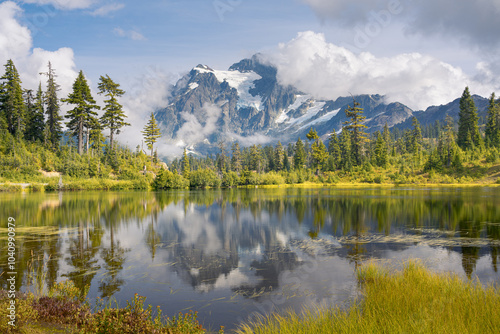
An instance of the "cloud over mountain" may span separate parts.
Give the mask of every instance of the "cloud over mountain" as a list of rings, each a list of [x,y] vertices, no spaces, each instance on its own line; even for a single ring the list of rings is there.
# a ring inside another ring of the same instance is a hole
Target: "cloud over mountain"
[[[494,86],[476,82],[467,76],[461,69],[440,61],[432,57],[418,53],[401,54],[390,57],[377,57],[367,52],[356,54],[343,47],[327,42],[323,34],[307,31],[298,34],[296,38],[287,43],[280,44],[278,51],[267,59],[278,67],[278,78],[282,84],[292,85],[305,92],[318,98],[333,99],[351,94],[384,94],[391,101],[399,101],[415,109],[421,109],[433,104],[437,105],[448,102],[460,95],[466,85],[470,85],[472,91],[478,94],[488,95],[494,90]]]

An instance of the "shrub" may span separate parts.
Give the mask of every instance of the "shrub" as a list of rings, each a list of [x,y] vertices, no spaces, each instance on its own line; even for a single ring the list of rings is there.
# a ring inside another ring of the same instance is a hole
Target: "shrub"
[[[231,171],[229,172],[224,172],[223,175],[222,182],[222,186],[228,188],[238,185],[239,179],[239,178],[236,172]]]
[[[273,171],[270,172],[263,175],[261,181],[263,185],[278,185],[283,184],[285,183],[285,179],[279,174]]]
[[[207,187],[215,188],[220,187],[221,181],[216,173],[212,169],[206,168],[204,169],[200,169],[196,171],[190,173],[190,187],[195,188],[209,188]]]

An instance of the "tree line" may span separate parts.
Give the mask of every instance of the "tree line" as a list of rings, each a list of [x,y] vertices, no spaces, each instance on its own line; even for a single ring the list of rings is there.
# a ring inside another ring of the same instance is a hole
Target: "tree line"
[[[334,129],[328,137],[326,144],[318,135],[315,129],[311,128],[305,139],[298,138],[296,142],[284,146],[280,141],[275,145],[241,147],[238,142],[234,142],[229,149],[226,142],[219,142],[219,152],[214,156],[196,157],[184,151],[183,157],[172,161],[169,165],[170,172],[166,171],[160,175],[155,186],[161,188],[181,187],[189,184],[196,186],[227,186],[259,183],[259,176],[271,173],[273,177],[266,179],[260,178],[260,184],[286,183],[308,180],[325,180],[333,174],[336,177],[349,174],[365,174],[375,167],[382,171],[393,170],[394,179],[398,173],[408,176],[434,172],[464,176],[470,175],[464,167],[464,163],[477,164],[484,162],[497,162],[499,158],[500,140],[500,103],[495,98],[495,93],[491,95],[486,124],[480,129],[478,122],[477,109],[467,86],[460,100],[460,109],[458,123],[448,114],[443,125],[438,122],[422,130],[417,118],[413,117],[411,128],[403,130],[396,129],[390,130],[386,123],[383,130],[368,134],[364,123],[363,108],[353,98],[353,104],[344,111],[349,119],[338,132]],[[200,177],[205,178],[207,182],[199,182]]]
[[[6,130],[17,139],[23,139],[42,142],[54,150],[58,148],[63,132],[63,120],[66,119],[66,125],[69,130],[69,134],[77,139],[78,154],[83,154],[85,143],[87,153],[91,146],[97,150],[101,149],[104,141],[103,130],[109,130],[109,137],[110,147],[113,148],[115,134],[119,134],[121,128],[130,124],[125,121],[126,116],[117,99],[125,93],[108,75],[99,77],[98,94],[105,97],[102,117],[97,117],[97,112],[101,107],[97,106],[82,70],[80,71],[73,85],[71,93],[65,98],[59,99],[58,94],[60,87],[55,80],[57,76],[50,62],[48,64],[48,71],[40,74],[47,77],[46,92],[42,91],[42,85],[40,81],[36,94],[31,89],[23,89],[19,74],[12,60],[8,60],[5,66],[5,73],[0,79],[0,130]],[[73,107],[63,117],[60,112],[60,102],[64,102]]]
[[[402,130],[395,128],[390,130],[386,124],[380,132],[368,133],[361,105],[355,100],[345,111],[348,118],[341,129],[333,129],[329,135],[320,137],[313,127],[305,137],[284,145],[280,141],[275,145],[252,145],[244,148],[237,142],[218,142],[218,154],[198,158],[184,150],[183,156],[170,162],[167,170],[161,172],[158,156],[153,147],[162,135],[153,112],[142,132],[148,151],[147,155],[139,146],[133,151],[118,144],[115,137],[129,124],[119,100],[126,92],[107,75],[99,77],[97,94],[104,96],[104,106],[97,105],[83,72],[79,72],[67,97],[59,98],[60,86],[56,83],[57,75],[49,61],[47,71],[39,74],[47,79],[45,92],[40,81],[36,92],[23,88],[19,74],[12,60],[7,60],[4,74],[0,79],[0,176],[9,179],[38,174],[39,170],[54,171],[79,178],[115,176],[127,180],[147,175],[146,170],[158,175],[154,185],[157,189],[170,188],[292,183],[311,181],[335,180],[350,175],[349,181],[368,179],[374,167],[395,179],[400,175],[413,176],[436,172],[459,176],[470,175],[464,172],[464,165],[498,161],[500,145],[500,104],[492,93],[485,125],[478,124],[477,109],[467,86],[462,94],[458,122],[448,115],[443,124],[437,123],[422,128],[414,116],[410,128]],[[71,109],[61,115],[61,103],[66,103]],[[102,108],[102,117],[97,115]],[[64,125],[68,130],[63,133]]]

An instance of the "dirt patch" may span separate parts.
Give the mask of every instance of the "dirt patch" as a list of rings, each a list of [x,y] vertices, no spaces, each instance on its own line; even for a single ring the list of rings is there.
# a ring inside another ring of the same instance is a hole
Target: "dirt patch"
[[[60,177],[61,175],[61,173],[59,172],[47,172],[43,170],[40,170],[40,171],[44,177],[54,178],[56,177]]]

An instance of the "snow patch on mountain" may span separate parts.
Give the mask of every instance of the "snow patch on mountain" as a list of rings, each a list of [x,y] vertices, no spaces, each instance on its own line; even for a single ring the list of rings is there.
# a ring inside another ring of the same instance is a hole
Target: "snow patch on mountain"
[[[288,128],[287,129],[294,125],[302,125],[307,122],[314,117],[322,110],[326,103],[326,102],[313,101],[312,103],[313,105],[309,108],[305,114],[297,118],[288,119],[287,124],[289,124]]]
[[[189,89],[193,90],[197,88],[198,86],[199,88],[199,84],[195,82],[193,82],[189,84]]]
[[[288,107],[287,112],[294,110],[295,110],[301,106],[303,104],[312,98],[312,96],[310,95],[296,95],[296,99],[294,103]]]
[[[276,124],[280,124],[286,121],[289,117],[286,112],[288,111],[282,110],[281,110],[280,114],[276,120],[275,121]]]
[[[255,87],[254,81],[262,79],[261,76],[252,71],[242,73],[238,71],[227,71],[213,70],[206,66],[198,66],[194,69],[200,73],[213,73],[220,83],[227,82],[229,86],[236,89],[239,95],[239,99],[237,104],[239,108],[244,107],[253,107],[261,111],[262,99],[260,95],[253,96],[249,91]]]
[[[338,112],[342,109],[341,108],[331,111],[324,115],[300,127],[299,130],[301,130],[307,127],[312,126],[317,124],[326,122],[328,121],[338,114]]]

